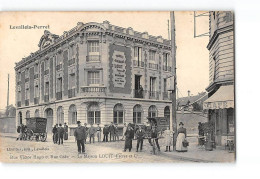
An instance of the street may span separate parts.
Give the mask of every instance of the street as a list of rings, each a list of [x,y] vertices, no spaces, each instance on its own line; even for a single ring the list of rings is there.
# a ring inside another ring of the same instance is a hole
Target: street
[[[136,152],[135,149],[136,144],[136,140],[133,141],[133,148],[131,152],[123,152],[124,141],[103,143],[103,142],[91,144],[86,143],[86,154],[80,154],[78,155],[76,142],[72,138],[68,141],[65,141],[63,145],[53,144],[50,138],[46,142],[26,141],[18,141],[13,137],[0,137],[1,143],[1,160],[4,162],[20,162],[18,163],[34,162],[49,163],[54,162],[67,163],[65,162],[86,163],[107,163],[130,162],[134,162],[138,163],[147,162],[151,163],[156,162],[185,162],[184,160],[176,159],[162,154],[165,152],[154,155],[150,152],[151,147],[148,147],[148,141],[144,140],[143,152]],[[164,149],[162,147],[162,152]]]

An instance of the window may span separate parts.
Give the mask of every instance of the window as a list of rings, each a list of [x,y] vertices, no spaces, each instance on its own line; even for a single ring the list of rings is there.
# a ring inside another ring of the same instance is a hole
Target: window
[[[57,92],[61,92],[62,90],[62,78],[58,78],[57,81]]]
[[[21,101],[21,91],[18,91],[17,96],[17,100],[20,101]]]
[[[75,73],[71,74],[69,76],[69,89],[71,89],[75,88]]]
[[[18,81],[21,81],[21,73],[19,71],[18,76]]]
[[[170,107],[168,106],[166,106],[164,110],[164,117],[169,118],[170,118]]]
[[[113,116],[113,122],[119,124],[123,124],[124,118],[124,112],[123,105],[121,104],[116,104],[113,111],[114,115]]]
[[[45,95],[49,95],[49,82],[46,82],[45,85]]]
[[[150,77],[150,90],[151,92],[155,92],[155,87],[156,83],[155,85],[156,81],[156,77]]]
[[[100,76],[99,71],[88,71],[88,85],[95,84],[100,84]]]
[[[77,120],[77,112],[76,107],[74,104],[70,106],[69,109],[69,117],[68,124],[76,124]]]
[[[26,118],[30,118],[30,111],[27,111],[26,114]]]
[[[136,66],[141,66],[142,58],[142,48],[140,47],[134,47],[134,58],[137,63],[136,62]]]
[[[135,124],[138,123],[136,124],[141,124],[142,122],[142,109],[141,105],[138,105],[138,104],[134,106],[133,111],[133,123]]]
[[[170,71],[168,68],[170,67],[169,60],[169,54],[168,53],[164,53],[163,56],[163,69],[166,71]]]
[[[98,103],[94,103],[90,104],[90,105],[88,109],[88,114],[87,123],[90,124],[99,124],[100,122],[100,118],[101,116],[99,107]]]
[[[45,62],[45,70],[49,69],[49,59],[46,59]]]
[[[36,63],[34,67],[34,73],[37,74],[38,74],[38,64]]]
[[[149,61],[154,62],[155,62],[155,56],[156,52],[151,50],[149,52]]]
[[[29,89],[28,87],[25,91],[25,100],[28,100],[29,98]]]
[[[89,51],[90,53],[93,52],[98,52],[99,54],[99,41],[89,41],[88,43],[89,47]]]
[[[39,97],[39,88],[37,84],[34,89],[34,96],[35,98]]]
[[[29,70],[30,69],[26,68],[25,73],[25,78],[29,78]]]
[[[157,110],[156,106],[153,105],[149,107],[148,112],[148,117],[151,117],[149,118],[153,117],[157,117]]]
[[[60,105],[57,110],[57,123],[59,124],[63,124],[64,122],[64,114],[63,109]]]
[[[167,80],[168,79],[164,78],[164,90],[163,88],[165,94],[166,92],[167,94]]]

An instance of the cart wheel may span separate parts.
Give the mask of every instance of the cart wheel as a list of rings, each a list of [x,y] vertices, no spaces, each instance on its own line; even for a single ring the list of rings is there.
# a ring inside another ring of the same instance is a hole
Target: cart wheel
[[[42,133],[40,136],[40,140],[43,142],[45,142],[47,138],[47,133]]]

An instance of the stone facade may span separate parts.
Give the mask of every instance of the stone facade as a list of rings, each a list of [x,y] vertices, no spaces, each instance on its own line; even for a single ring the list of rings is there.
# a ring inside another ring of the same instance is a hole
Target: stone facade
[[[72,134],[78,120],[84,123],[91,123],[104,125],[113,122],[118,123],[121,128],[124,123],[146,123],[148,115],[161,117],[165,116],[170,116],[171,102],[170,95],[166,88],[167,80],[173,73],[171,49],[170,41],[164,39],[160,36],[151,36],[146,32],[142,33],[134,31],[132,28],[124,28],[112,25],[107,20],[102,23],[79,23],[72,29],[59,36],[46,31],[40,40],[39,46],[39,50],[33,53],[16,64],[16,93],[17,123],[25,123],[25,117],[31,117],[38,116],[47,118],[49,132],[54,124],[66,122],[69,126]]]

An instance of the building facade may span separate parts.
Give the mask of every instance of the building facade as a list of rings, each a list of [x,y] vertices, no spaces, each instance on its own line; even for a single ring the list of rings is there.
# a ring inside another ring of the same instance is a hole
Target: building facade
[[[60,36],[45,31],[39,42],[39,50],[33,53],[16,64],[15,68],[16,74],[16,90],[17,124],[26,122],[24,118],[38,116],[47,118],[47,130],[51,131],[52,126],[57,123],[67,123],[72,136],[77,121],[89,124],[110,124],[112,121],[122,127],[124,123],[133,123],[142,124],[147,122],[147,117],[162,116],[171,117],[171,100],[169,92],[167,90],[167,79],[173,75],[171,44],[169,40],[164,39],[160,36],[157,37],[149,35],[146,31],[142,33],[134,31],[131,27],[125,28],[112,25],[106,20],[102,23],[83,23],[79,22],[77,26]]]
[[[234,139],[235,132],[234,97],[234,28],[233,13],[229,11],[213,11],[209,13],[209,31],[210,35],[209,42],[207,46],[209,53],[209,85],[206,89],[208,93],[208,99],[204,103],[203,108],[208,110],[209,123],[210,122],[214,123],[215,129],[214,134],[214,138],[217,145],[222,145],[226,144],[228,139]]]

